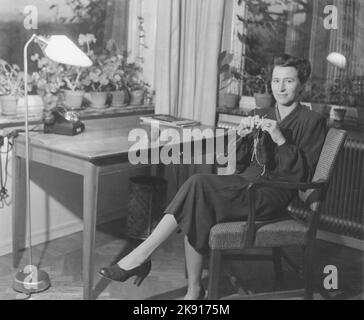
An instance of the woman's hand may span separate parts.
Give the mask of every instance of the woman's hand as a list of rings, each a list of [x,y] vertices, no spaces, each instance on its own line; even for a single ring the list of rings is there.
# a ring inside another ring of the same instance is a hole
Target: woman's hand
[[[269,133],[273,141],[279,146],[283,145],[286,141],[286,140],[279,128],[279,127],[276,121],[275,120],[267,119],[263,119],[262,123],[261,124],[261,129]]]
[[[255,127],[259,125],[261,120],[260,121],[259,116],[250,116],[246,117],[243,117],[241,121],[237,130],[238,135],[239,135],[242,137],[244,137],[251,133]]]

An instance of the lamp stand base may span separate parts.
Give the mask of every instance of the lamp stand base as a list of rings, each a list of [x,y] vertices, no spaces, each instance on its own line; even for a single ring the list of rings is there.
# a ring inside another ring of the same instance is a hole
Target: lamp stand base
[[[14,291],[26,294],[38,293],[47,290],[51,285],[50,280],[48,275],[45,271],[37,269],[37,266],[31,266],[31,271],[29,272],[22,270],[16,273],[13,282],[13,287]]]

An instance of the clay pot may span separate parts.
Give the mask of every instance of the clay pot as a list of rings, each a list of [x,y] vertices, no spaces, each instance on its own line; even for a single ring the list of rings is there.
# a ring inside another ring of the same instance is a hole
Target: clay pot
[[[239,104],[240,96],[236,94],[226,93],[224,93],[219,95],[219,107],[227,108],[229,109],[233,109],[237,108]]]
[[[340,122],[344,121],[345,115],[347,110],[343,109],[335,108],[333,110],[334,121],[336,121]]]
[[[269,108],[273,106],[273,102],[274,100],[272,94],[268,93],[254,93],[254,95],[256,103],[256,108],[261,109],[265,108]]]
[[[108,96],[108,92],[90,92],[91,102],[91,106],[92,108],[103,109],[107,108],[106,101]]]
[[[128,98],[129,96],[127,91],[125,90],[120,90],[118,91],[112,91],[111,93],[112,97],[112,101],[111,106],[114,107],[122,107],[127,105]]]
[[[9,116],[13,116],[17,114],[17,106],[18,98],[15,96],[8,95],[6,96],[0,96],[1,110],[2,115]]]
[[[76,110],[81,108],[83,100],[83,97],[85,92],[83,90],[79,91],[77,91],[65,90],[64,101],[65,106],[69,109],[72,110]]]
[[[130,105],[139,106],[144,104],[144,97],[145,91],[140,89],[141,90],[134,90],[130,92]]]

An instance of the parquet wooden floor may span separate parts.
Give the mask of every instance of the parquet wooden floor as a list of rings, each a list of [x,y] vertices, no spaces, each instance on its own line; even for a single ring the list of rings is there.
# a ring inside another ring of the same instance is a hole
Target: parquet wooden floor
[[[124,283],[118,283],[110,282],[100,278],[96,272],[100,267],[108,265],[120,257],[137,244],[136,240],[128,240],[123,234],[123,221],[115,221],[98,227],[96,238],[95,263],[95,299],[134,299],[138,300],[151,299],[161,300],[180,299],[184,296],[186,289],[186,282],[184,272],[184,260],[183,239],[181,234],[175,234],[159,249],[155,253],[152,258],[153,264],[151,273],[144,281],[140,287],[135,286],[132,279]],[[34,300],[56,300],[60,299],[71,300],[82,299],[82,231],[68,236],[33,247],[33,263],[40,264],[41,268],[48,272],[52,283],[52,287],[45,292],[30,296]],[[316,281],[319,287],[324,278],[322,271],[324,266],[330,264],[337,266],[339,273],[339,290],[330,293],[329,298],[334,299],[363,299],[363,252],[328,243],[319,240],[318,248],[316,274]],[[224,271],[221,277],[221,295],[225,296],[237,293],[258,292],[271,291],[273,286],[273,270],[270,262],[244,261],[246,262],[229,262],[224,264]],[[12,268],[12,255],[0,256],[0,300],[20,299],[25,297],[12,291],[12,280],[16,270]],[[297,277],[288,267],[284,266],[284,289],[293,289],[301,287],[301,282]],[[288,252],[296,259],[300,259],[300,250],[291,247]],[[27,259],[24,253],[20,266],[26,266]],[[203,283],[207,287],[207,270],[205,270]],[[320,295],[315,296],[320,299],[325,298]]]

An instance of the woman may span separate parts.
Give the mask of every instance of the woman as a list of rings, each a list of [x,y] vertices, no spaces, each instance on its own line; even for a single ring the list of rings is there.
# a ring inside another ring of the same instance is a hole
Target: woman
[[[136,274],[136,284],[140,284],[150,271],[151,267],[150,256],[169,236],[179,228],[184,234],[188,289],[184,299],[197,299],[203,297],[204,291],[201,285],[201,280],[203,256],[208,252],[208,238],[211,227],[216,223],[246,219],[249,209],[246,188],[250,179],[280,179],[300,182],[311,181],[326,134],[326,122],[324,118],[300,105],[298,100],[304,86],[310,75],[311,70],[309,61],[284,54],[274,59],[271,88],[276,101],[276,107],[265,111],[264,117],[251,116],[242,119],[237,132],[241,137],[241,146],[237,149],[240,169],[245,169],[243,173],[223,176],[208,174],[198,174],[191,177],[183,184],[165,211],[165,215],[150,236],[130,253],[113,266],[100,269],[100,275],[115,281],[124,281]],[[273,188],[262,188],[257,191],[256,200],[257,218],[261,220],[276,218],[294,197],[296,191]],[[255,152],[258,148],[251,148],[256,137],[257,128],[261,129],[265,154]]]

